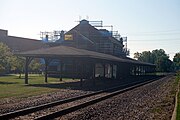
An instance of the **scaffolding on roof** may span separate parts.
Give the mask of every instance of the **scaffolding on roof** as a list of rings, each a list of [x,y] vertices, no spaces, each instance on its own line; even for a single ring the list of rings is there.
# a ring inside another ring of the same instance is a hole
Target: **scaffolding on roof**
[[[42,32],[40,30],[40,36],[41,40],[43,40],[45,42],[54,42],[58,40],[60,40],[61,36],[61,34],[62,32],[65,33],[65,31],[62,31],[55,30],[52,32],[46,32],[48,31]]]

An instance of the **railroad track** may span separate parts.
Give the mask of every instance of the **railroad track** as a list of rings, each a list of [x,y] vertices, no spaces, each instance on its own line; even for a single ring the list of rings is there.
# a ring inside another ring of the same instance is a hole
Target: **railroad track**
[[[33,119],[37,120],[48,119],[52,119],[70,113],[88,106],[96,103],[114,96],[132,89],[136,88],[154,81],[159,79],[160,78],[156,78],[145,82],[139,82],[123,85],[119,86],[104,90],[100,90],[100,91],[84,95],[67,99],[63,100],[61,100],[45,104],[37,106],[24,109],[0,115],[0,119],[12,119],[10,118],[16,119],[14,118],[23,119]],[[49,112],[46,112],[47,111]]]

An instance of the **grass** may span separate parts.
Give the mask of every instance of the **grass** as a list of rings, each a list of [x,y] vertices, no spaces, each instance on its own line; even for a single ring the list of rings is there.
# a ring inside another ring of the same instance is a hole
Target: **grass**
[[[178,93],[178,105],[177,105],[177,115],[176,115],[176,120],[180,120],[180,92]],[[180,72],[178,72],[176,77],[176,81],[179,83],[180,82]],[[180,86],[179,87],[180,87]],[[179,89],[180,89],[180,88]]]
[[[172,88],[170,92],[169,90],[169,94],[167,94],[164,98],[163,96],[163,100],[158,102],[156,105],[157,106],[153,108],[152,107],[150,111],[153,115],[154,113],[154,119],[160,119],[159,117],[160,115],[163,119],[164,111],[168,111],[166,110],[171,106],[174,101],[174,97],[176,96],[177,88],[178,85],[180,81],[180,73],[178,73],[176,77],[177,78],[173,77],[172,81],[173,80]],[[180,92],[179,95],[179,111],[178,109],[176,116],[177,114],[176,119],[179,120],[180,120]],[[161,115],[162,113],[162,117]],[[169,117],[171,117],[170,115]],[[179,119],[178,117],[179,115]]]
[[[178,100],[177,113],[176,120],[180,120],[180,92],[178,95]]]
[[[30,75],[29,78],[29,83],[28,85],[24,84],[24,78],[19,78],[18,75],[10,75],[6,76],[1,76],[0,79],[0,99],[5,98],[13,97],[18,98],[22,98],[37,95],[41,94],[46,93],[57,91],[62,88],[62,84],[61,87],[58,87],[60,83],[64,83],[71,82],[73,81],[69,79],[64,79],[62,80],[64,81],[60,82],[58,78],[53,78],[49,77],[48,79],[48,83],[44,83],[44,77],[39,75]],[[51,88],[50,86],[51,84]],[[64,86],[65,88],[65,85]]]

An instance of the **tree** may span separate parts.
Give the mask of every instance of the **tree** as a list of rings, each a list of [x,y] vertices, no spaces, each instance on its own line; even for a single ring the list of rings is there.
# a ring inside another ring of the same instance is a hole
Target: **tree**
[[[21,57],[13,55],[13,53],[12,53],[10,48],[6,45],[0,42],[0,74],[11,73],[9,72],[19,73],[19,78],[21,78],[21,75],[23,72],[24,71],[25,59]],[[34,59],[29,66],[30,71],[38,72],[42,66],[41,67],[40,59]]]
[[[24,70],[25,60],[24,58],[17,56],[15,56],[13,68],[12,70],[16,73],[19,73],[19,78],[21,78],[21,74],[22,74]]]
[[[153,61],[151,56],[152,56],[150,51],[143,51],[140,56],[139,60],[142,61],[152,63]]]
[[[2,73],[6,73],[10,72],[11,68],[13,64],[14,59],[15,59],[10,49],[9,47],[8,49],[8,46],[0,42],[0,72]]]
[[[173,67],[172,69],[173,63],[169,58],[165,57],[160,57],[156,59],[158,60],[155,61],[156,66],[156,70],[162,72],[168,72],[173,71]]]
[[[178,53],[176,53],[173,59],[174,64],[175,68],[175,70],[180,70],[180,52]]]
[[[144,62],[148,62],[156,65],[156,71],[165,72],[169,72],[173,70],[172,68],[173,64],[173,63],[169,58],[169,57],[165,52],[163,49],[159,49],[154,50],[152,52],[148,51],[143,51],[142,53],[138,53],[138,52],[133,55],[137,55],[133,57],[137,57],[138,59],[139,60]]]
[[[13,53],[12,53],[10,48],[6,45],[0,42],[0,73],[3,74],[13,72],[20,73],[20,77],[21,77],[21,73],[23,72],[25,60],[23,58],[13,55]]]
[[[163,49],[158,49],[160,50],[157,49],[152,51],[152,55],[154,62],[155,65],[156,63],[156,70],[162,72],[169,72],[170,69],[172,65],[172,62],[170,62],[169,57],[165,52]]]
[[[139,57],[140,59],[141,53],[137,52],[135,53],[134,54],[134,58],[136,58],[138,60]]]
[[[145,62],[153,63],[152,53],[149,51],[144,51],[141,53],[138,52],[134,53],[134,58],[137,58],[137,60]]]
[[[165,52],[163,49],[158,49],[160,50],[157,49],[155,50],[153,50],[152,53],[153,63],[156,63],[158,59],[169,59],[169,57]]]
[[[42,67],[42,64],[40,63],[40,59],[36,59],[32,60],[29,66],[30,70],[35,72],[39,72]]]

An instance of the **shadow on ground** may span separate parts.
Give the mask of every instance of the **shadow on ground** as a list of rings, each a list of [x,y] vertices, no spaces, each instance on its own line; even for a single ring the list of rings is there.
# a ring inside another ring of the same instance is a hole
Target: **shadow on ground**
[[[142,81],[152,79],[158,77],[156,76],[137,76],[139,77],[135,76],[137,77],[128,77],[130,78],[116,80],[112,79],[102,79],[104,78],[99,79],[91,80],[93,79],[89,80],[83,80],[82,82],[78,81],[70,82],[65,82],[65,79],[64,81],[63,79],[64,83],[53,83],[37,84],[30,84],[26,86],[41,87],[53,88],[60,89],[68,89],[75,90],[92,91],[96,91],[112,87],[121,85],[130,83],[138,81]]]
[[[0,80],[0,84],[17,84],[19,82],[1,82]]]

